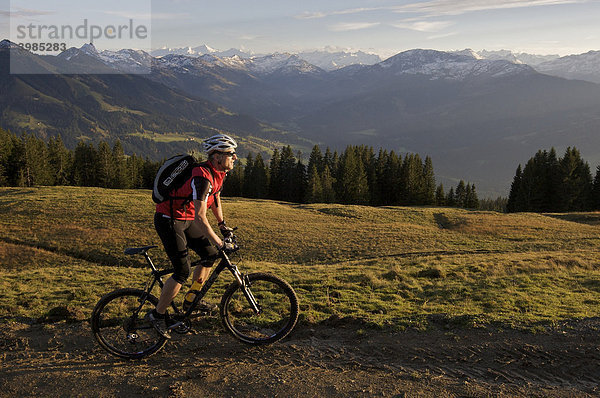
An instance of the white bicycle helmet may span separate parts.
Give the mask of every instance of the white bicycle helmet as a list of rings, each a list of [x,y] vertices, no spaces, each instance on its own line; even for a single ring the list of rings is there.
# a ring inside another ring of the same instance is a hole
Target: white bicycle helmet
[[[237,144],[235,140],[229,136],[224,134],[217,134],[203,141],[203,147],[208,155],[215,151],[228,151],[237,148]]]

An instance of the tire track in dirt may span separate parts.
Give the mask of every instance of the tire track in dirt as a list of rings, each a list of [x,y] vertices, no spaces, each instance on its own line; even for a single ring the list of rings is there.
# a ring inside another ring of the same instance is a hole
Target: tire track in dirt
[[[408,332],[386,335],[378,335],[378,339],[345,336],[349,340],[306,338],[300,343],[279,346],[276,350],[285,350],[285,354],[274,354],[270,357],[259,357],[246,360],[262,366],[272,362],[281,365],[297,366],[308,364],[315,367],[348,369],[355,367],[376,369],[397,372],[425,372],[438,376],[469,381],[522,385],[557,386],[567,386],[590,390],[596,388],[600,382],[600,351],[591,335],[584,339],[579,335],[571,333],[554,333],[534,334],[514,330],[491,332],[470,329],[448,334],[440,331],[424,332]]]

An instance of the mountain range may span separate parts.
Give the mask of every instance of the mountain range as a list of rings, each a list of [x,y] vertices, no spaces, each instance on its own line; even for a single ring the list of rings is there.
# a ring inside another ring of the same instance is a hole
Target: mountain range
[[[460,178],[474,183],[482,196],[506,195],[517,165],[525,162],[539,149],[578,147],[593,167],[600,161],[600,137],[596,132],[600,127],[600,86],[594,83],[600,74],[600,63],[594,64],[595,52],[568,57],[540,56],[507,52],[410,50],[384,60],[370,60],[341,67],[322,53],[316,54],[328,67],[319,67],[301,54],[242,55],[224,56],[206,46],[196,47],[182,55],[173,51],[157,56],[131,50],[99,52],[87,45],[79,49],[74,48],[52,58],[27,54],[29,64],[47,68],[75,64],[131,74],[111,76],[105,74],[60,76],[7,75],[3,66],[0,74],[2,125],[52,134],[69,127],[38,115],[55,108],[61,109],[61,120],[76,120],[74,139],[83,136],[119,136],[135,148],[156,148],[156,134],[177,132],[196,138],[215,130],[228,131],[241,138],[243,150],[265,150],[277,142],[288,142],[305,151],[314,143],[340,150],[349,144],[366,144],[402,152],[415,152],[432,157],[439,182],[453,187]],[[40,119],[44,129],[35,129]],[[72,92],[67,96],[65,86]]]
[[[197,149],[197,144],[202,138],[220,131],[233,132],[250,151],[264,151],[275,146],[289,143],[310,148],[308,141],[247,115],[238,114],[210,101],[184,93],[136,74],[117,73],[109,68],[116,63],[99,56],[93,47],[88,45],[80,49],[70,49],[57,56],[39,56],[22,49],[5,40],[0,43],[0,126],[15,132],[29,132],[44,137],[60,135],[68,147],[74,147],[79,140],[93,142],[120,139],[126,152],[139,154],[157,159],[192,148]],[[96,73],[82,74],[61,74],[70,68],[78,71],[85,68]],[[11,63],[19,70],[28,73],[10,74]],[[120,50],[120,54],[134,53],[140,55],[132,50]]]
[[[313,65],[325,70],[333,70],[351,65],[360,64],[371,65],[380,62],[381,58],[377,55],[360,51],[343,50],[332,48],[322,50],[306,51],[294,54],[299,58]],[[197,47],[167,48],[163,48],[149,52],[151,56],[160,57],[167,55],[180,55],[196,57],[204,55],[212,55],[220,58],[236,56],[247,59],[256,58],[260,58],[270,54],[256,54],[252,52],[245,51],[232,48],[225,51],[216,50],[206,45],[202,45]]]

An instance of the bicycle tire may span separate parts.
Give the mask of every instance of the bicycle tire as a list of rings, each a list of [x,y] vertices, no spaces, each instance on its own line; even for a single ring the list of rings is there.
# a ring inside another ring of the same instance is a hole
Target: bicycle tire
[[[222,321],[226,329],[237,339],[247,344],[256,345],[271,344],[284,338],[291,332],[297,323],[299,312],[298,298],[292,287],[284,280],[274,275],[266,273],[255,273],[247,275],[247,279],[250,283],[250,290],[256,299],[262,311],[257,315],[251,307],[239,284],[233,283],[228,288],[221,299],[220,313]]]
[[[93,334],[99,345],[113,355],[127,359],[139,359],[154,354],[165,345],[166,341],[144,318],[147,312],[156,306],[158,299],[152,295],[148,295],[142,303],[142,296],[147,293],[141,289],[126,288],[116,290],[107,294],[100,299],[93,310],[91,318],[91,326]]]

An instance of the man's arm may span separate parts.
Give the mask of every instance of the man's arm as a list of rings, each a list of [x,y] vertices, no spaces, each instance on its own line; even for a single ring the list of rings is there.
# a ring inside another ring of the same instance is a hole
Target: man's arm
[[[207,219],[207,202],[211,188],[210,183],[207,179],[200,177],[196,177],[192,180],[193,200],[195,211],[195,221],[199,225],[202,235],[207,238],[210,242],[218,247],[222,246],[223,242],[219,236],[215,233]]]
[[[194,201],[194,205],[196,213],[195,218],[195,222],[197,222],[200,228],[203,235],[208,238],[211,243],[218,247],[222,247],[223,243],[222,239],[215,233],[208,221],[207,216],[207,203],[208,202],[196,199]]]
[[[215,198],[214,203],[211,209],[216,219],[219,224],[224,221],[224,218],[222,209],[220,195],[220,191],[219,193],[215,195]]]

